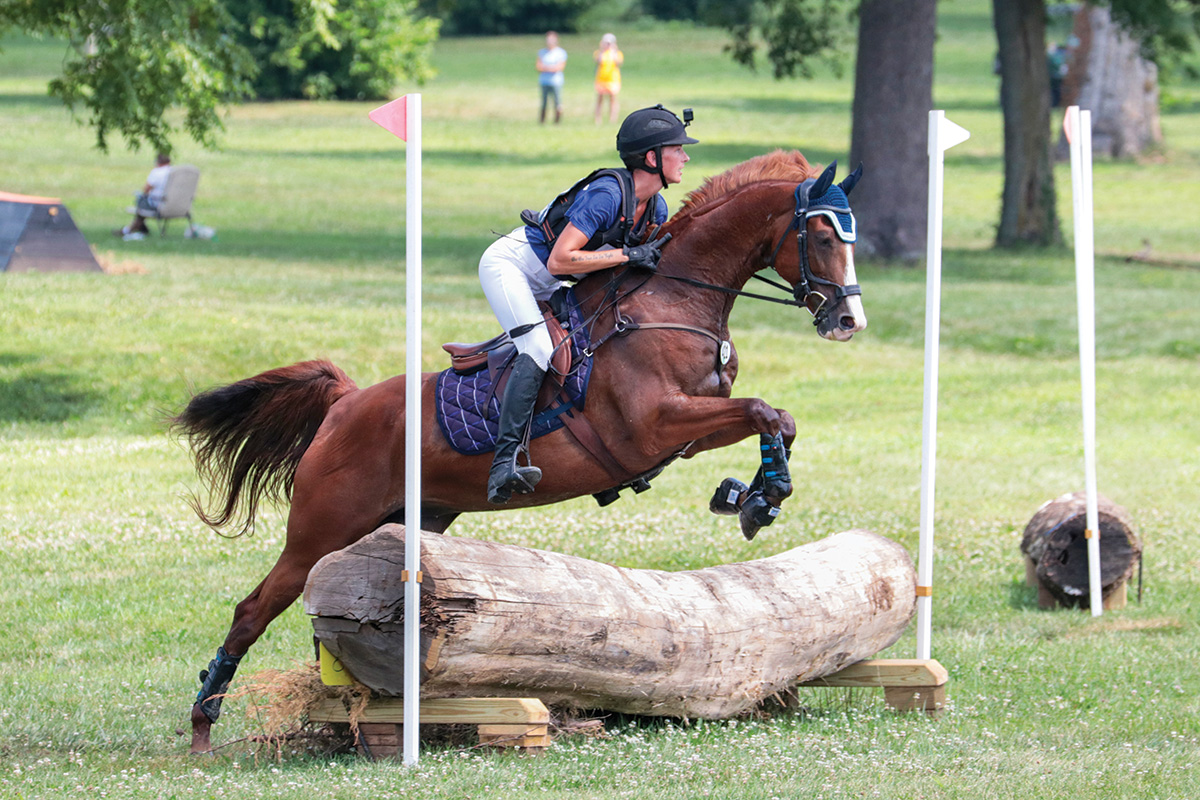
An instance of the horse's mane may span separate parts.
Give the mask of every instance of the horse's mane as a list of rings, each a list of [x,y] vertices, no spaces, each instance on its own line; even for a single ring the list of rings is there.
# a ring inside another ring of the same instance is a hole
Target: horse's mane
[[[680,216],[699,208],[711,201],[721,198],[744,186],[761,181],[781,180],[799,183],[810,177],[814,177],[817,172],[800,152],[776,150],[743,162],[718,175],[707,178],[702,185],[692,191],[687,195],[675,216]]]

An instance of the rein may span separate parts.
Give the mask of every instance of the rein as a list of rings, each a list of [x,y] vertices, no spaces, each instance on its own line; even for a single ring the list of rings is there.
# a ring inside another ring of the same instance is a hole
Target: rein
[[[686,277],[660,274],[660,277],[688,284],[697,287],[716,291],[732,295],[741,296],[800,308],[803,302],[796,299],[785,299],[732,288],[709,283]],[[788,293],[794,292],[793,288],[755,273],[752,277]],[[770,264],[765,264],[763,268],[768,268]]]

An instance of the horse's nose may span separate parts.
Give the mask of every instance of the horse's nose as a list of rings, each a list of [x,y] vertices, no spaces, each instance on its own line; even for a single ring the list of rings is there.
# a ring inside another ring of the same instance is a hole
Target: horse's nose
[[[857,328],[857,321],[853,314],[846,313],[839,316],[839,327],[844,331],[849,331],[854,332]]]

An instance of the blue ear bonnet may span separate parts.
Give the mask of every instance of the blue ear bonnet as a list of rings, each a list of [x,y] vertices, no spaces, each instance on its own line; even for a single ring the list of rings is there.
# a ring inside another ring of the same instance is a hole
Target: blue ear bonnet
[[[833,184],[819,197],[809,199],[806,211],[806,218],[821,215],[827,217],[833,225],[839,237],[846,243],[855,243],[857,238],[855,219],[851,210],[847,196],[839,185]]]

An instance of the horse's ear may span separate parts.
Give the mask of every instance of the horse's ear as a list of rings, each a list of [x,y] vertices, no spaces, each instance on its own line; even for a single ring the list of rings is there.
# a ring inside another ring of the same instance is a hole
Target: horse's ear
[[[825,194],[833,183],[837,165],[837,160],[831,162],[821,175],[817,179],[810,189],[808,195],[810,199],[820,198]]]
[[[861,161],[857,168],[840,183],[839,186],[847,196],[848,196],[861,178],[863,171],[863,165]]]

